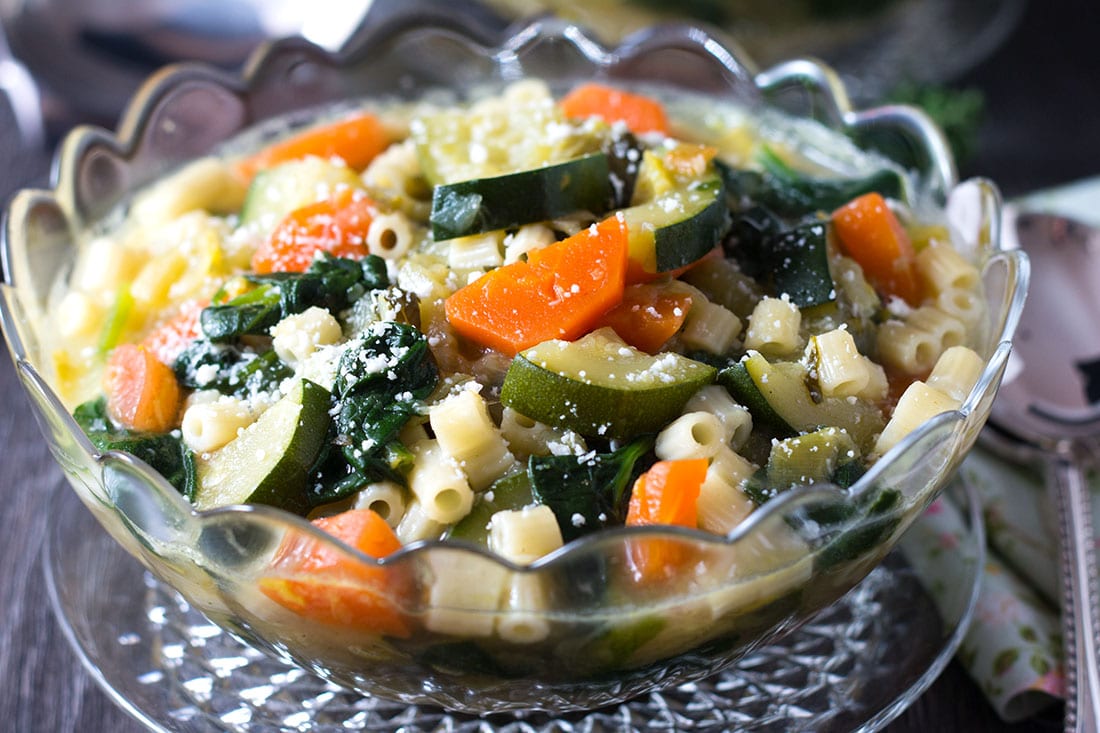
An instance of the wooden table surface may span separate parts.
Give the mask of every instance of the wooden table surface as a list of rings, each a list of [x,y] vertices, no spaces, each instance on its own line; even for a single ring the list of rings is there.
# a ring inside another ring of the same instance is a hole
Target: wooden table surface
[[[47,599],[40,558],[50,506],[46,502],[60,478],[19,389],[9,359],[0,363],[0,443],[6,454],[0,465],[0,603],[0,729],[22,733],[117,732],[140,731],[142,727],[115,706],[82,668],[53,617]],[[1032,1],[1015,35],[996,54],[957,82],[982,89],[987,99],[987,121],[976,158],[963,168],[963,173],[986,175],[999,182],[1008,195],[1100,173],[1100,54],[1094,51],[1093,40],[1100,28],[1100,13],[1094,0],[1064,0],[1053,4]],[[887,729],[891,733],[943,731],[1030,733],[1059,730],[1057,707],[1036,718],[1010,726],[1000,721],[958,664],[952,663],[938,681]],[[16,187],[45,180],[46,155],[17,147],[11,137],[7,109],[0,110],[0,198],[6,199]]]

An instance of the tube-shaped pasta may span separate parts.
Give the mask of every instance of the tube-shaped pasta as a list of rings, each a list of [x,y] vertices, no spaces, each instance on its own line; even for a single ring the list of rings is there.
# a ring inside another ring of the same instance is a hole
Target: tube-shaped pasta
[[[700,297],[691,307],[681,332],[681,339],[685,346],[719,355],[727,353],[733,346],[742,329],[742,322],[733,312],[718,304],[710,302]]]
[[[710,458],[717,454],[727,444],[727,432],[718,417],[711,412],[699,411],[683,414],[659,432],[657,436],[654,451],[660,460],[676,460]]]
[[[510,264],[518,261],[529,252],[545,247],[554,242],[556,238],[553,231],[544,224],[529,224],[521,227],[515,232],[506,236],[503,241],[504,251],[504,264]]]
[[[406,501],[404,512],[395,529],[395,533],[403,545],[426,539],[436,539],[442,535],[445,525],[431,518],[421,503],[413,496]]]
[[[214,401],[202,401],[196,402],[187,407],[182,417],[180,429],[183,443],[196,453],[208,453],[222,447],[237,437],[238,432],[254,422],[255,417],[244,402],[231,397],[222,397]]]
[[[932,334],[898,320],[889,320],[879,327],[876,337],[876,346],[879,357],[882,363],[908,375],[926,374],[931,368],[942,351],[940,341]]]
[[[338,321],[324,308],[313,306],[302,312],[287,316],[277,323],[271,330],[273,348],[280,359],[292,365],[303,362],[321,346],[335,344],[342,338],[342,329]]]
[[[911,326],[932,334],[940,343],[939,354],[951,347],[965,342],[967,335],[966,326],[958,319],[933,306],[926,305],[915,310],[906,318],[906,322]]]
[[[102,294],[108,298],[131,280],[134,273],[141,263],[141,258],[134,252],[115,240],[107,237],[96,237],[88,242],[81,254],[71,282],[72,288],[93,295]]]
[[[396,528],[404,516],[406,507],[407,499],[404,489],[399,485],[391,481],[382,481],[368,484],[358,491],[353,508],[360,509],[370,509],[379,515],[392,527]]]
[[[869,371],[858,350],[851,334],[846,328],[837,328],[812,338],[814,351],[817,380],[823,394],[827,396],[848,396],[857,394],[865,388],[870,378]]]
[[[937,294],[948,289],[975,290],[980,280],[980,272],[975,266],[964,258],[950,243],[934,241],[917,253],[915,261],[917,271],[930,293]]]
[[[391,145],[372,160],[364,170],[361,177],[367,188],[387,190],[402,196],[415,196],[420,193],[425,184],[421,181],[421,169],[413,140],[409,139],[401,143]]]
[[[496,632],[500,638],[514,643],[529,644],[541,641],[549,635],[551,625],[543,613],[546,608],[547,594],[543,578],[539,576],[513,572],[510,583],[506,587],[501,607],[502,613],[497,617]]]
[[[388,260],[396,260],[406,255],[412,247],[416,239],[412,225],[406,215],[396,211],[376,215],[368,228],[366,240],[370,252]]]
[[[455,460],[445,452],[435,439],[416,444],[411,447],[415,460],[408,477],[409,488],[419,503],[427,517],[441,524],[448,524],[456,522],[469,513],[475,496],[466,478]]]
[[[783,595],[788,591],[803,586],[813,572],[813,554],[805,541],[792,531],[780,517],[774,517],[769,521],[755,527],[753,532],[737,543],[733,553],[724,553],[723,557],[730,560],[725,569],[712,568],[712,572],[724,574],[726,578],[725,589],[720,592],[706,595],[706,600],[711,609],[713,620],[731,613],[737,613]]]
[[[502,510],[493,514],[490,521],[489,546],[506,559],[519,564],[527,564],[564,545],[560,529],[555,515],[548,505],[536,505],[514,510]]]
[[[168,222],[190,211],[203,210],[219,213],[227,213],[238,210],[243,204],[248,185],[235,173],[227,160],[219,157],[210,156],[193,161],[172,176],[153,186],[136,198],[130,213],[142,228],[152,228]]]
[[[905,391],[899,400],[889,421],[877,439],[873,451],[877,456],[885,453],[921,424],[935,415],[959,408],[960,401],[921,381],[914,381]]]
[[[698,527],[717,534],[726,535],[751,514],[755,506],[742,489],[743,482],[756,470],[753,464],[729,448],[725,448],[711,460],[696,503]]]
[[[755,307],[750,318],[744,344],[745,350],[756,350],[767,356],[780,356],[792,354],[800,348],[802,343],[800,334],[801,320],[801,311],[786,298],[764,297]]]
[[[752,431],[752,416],[748,409],[736,402],[725,388],[719,385],[707,385],[696,392],[684,406],[683,413],[698,412],[708,412],[715,415],[722,425],[725,435],[725,442],[735,449],[743,445]]]
[[[884,368],[879,364],[870,360],[869,358],[863,356],[863,360],[868,370],[868,381],[864,389],[855,396],[857,397],[872,401],[879,401],[885,399],[889,391],[889,382]]]
[[[964,346],[955,346],[946,350],[937,361],[926,381],[928,385],[937,389],[960,403],[965,399],[978,380],[984,368],[984,360],[973,350]]]
[[[448,263],[451,268],[457,270],[485,270],[497,267],[504,263],[503,256],[501,250],[502,234],[498,230],[449,240]]]
[[[571,430],[556,428],[534,420],[506,406],[503,410],[500,431],[513,455],[524,458],[534,455],[562,455],[567,454],[580,455],[588,451],[587,444],[583,437]]]
[[[424,626],[432,631],[470,637],[486,637],[492,634],[502,600],[507,588],[511,573],[497,563],[472,553],[442,548],[425,555],[431,571],[431,580],[428,586],[428,608],[423,617]]]
[[[952,288],[945,288],[939,292],[934,301],[935,307],[960,321],[970,330],[974,330],[981,324],[985,323],[988,310],[988,304],[978,291],[972,289]]]
[[[86,294],[76,290],[71,290],[61,298],[56,307],[54,321],[57,325],[59,333],[63,338],[71,340],[80,339],[85,339],[98,334],[103,322],[104,310],[102,306]]]
[[[465,474],[471,487],[476,491],[484,489],[510,469],[516,463],[500,431],[489,416],[487,406],[483,398],[475,391],[465,389],[446,398],[432,407],[429,413],[429,419],[439,445],[446,454],[455,460]]]
[[[144,308],[153,309],[164,306],[168,299],[170,290],[188,266],[186,259],[176,252],[168,252],[149,259],[140,269],[130,285],[130,293],[137,304]]]

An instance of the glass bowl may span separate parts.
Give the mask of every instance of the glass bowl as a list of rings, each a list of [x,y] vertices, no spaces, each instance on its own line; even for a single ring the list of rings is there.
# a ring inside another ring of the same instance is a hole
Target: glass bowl
[[[458,17],[429,13],[365,28],[337,55],[298,40],[279,41],[259,51],[239,79],[195,64],[169,68],[149,79],[128,109],[116,134],[93,128],[77,129],[66,138],[56,161],[53,190],[20,192],[9,207],[3,251],[6,278],[0,310],[5,337],[50,448],[82,502],[118,543],[217,625],[258,648],[340,685],[369,694],[474,713],[535,709],[553,712],[590,709],[710,675],[808,620],[869,574],[942,488],[978,435],[1001,379],[1026,288],[1025,255],[999,249],[999,198],[993,185],[980,180],[956,186],[954,167],[941,136],[920,112],[898,106],[854,113],[834,73],[812,61],[792,61],[759,73],[713,36],[692,26],[650,28],[608,51],[575,25],[553,19],[536,20],[502,41]],[[623,84],[658,82],[756,106],[777,98],[860,140],[908,152],[924,189],[943,199],[970,253],[982,263],[991,320],[979,348],[989,363],[961,408],[928,421],[887,453],[849,490],[820,485],[792,489],[766,504],[726,538],[684,528],[652,527],[613,530],[581,538],[527,566],[514,565],[483,549],[439,542],[415,543],[378,562],[355,552],[293,515],[266,506],[242,506],[197,513],[164,479],[129,454],[96,452],[49,385],[45,307],[47,294],[74,260],[75,234],[107,215],[136,190],[195,157],[220,149],[242,131],[270,118],[301,122],[318,106],[366,97],[411,97],[431,88],[461,89],[536,76],[558,89],[594,76]],[[386,573],[401,619],[381,632],[370,623],[306,621],[261,593],[276,552],[290,543],[313,543],[362,571],[319,586],[312,577],[293,578],[298,592],[338,594],[352,606],[363,596],[362,579]],[[686,571],[661,583],[635,583],[629,559],[633,550],[654,543],[683,559]],[[463,590],[463,602],[436,600],[446,588]]]

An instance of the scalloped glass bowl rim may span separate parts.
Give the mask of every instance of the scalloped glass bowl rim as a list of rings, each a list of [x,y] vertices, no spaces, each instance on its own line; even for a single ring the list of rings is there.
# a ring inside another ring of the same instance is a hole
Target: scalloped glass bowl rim
[[[676,527],[617,528],[581,538],[527,566],[516,565],[486,549],[471,545],[430,541],[413,543],[381,561],[373,559],[323,533],[303,518],[266,506],[237,506],[197,513],[165,480],[139,460],[125,454],[98,454],[28,357],[8,298],[19,299],[20,259],[28,248],[27,218],[33,204],[46,200],[61,212],[72,229],[83,223],[75,170],[86,149],[104,144],[126,163],[136,155],[158,104],[178,85],[201,79],[247,97],[266,69],[282,54],[312,53],[339,65],[345,60],[340,54],[330,54],[301,41],[291,39],[273,43],[259,49],[241,77],[233,77],[198,64],[179,64],[157,73],[140,89],[125,112],[117,134],[90,127],[76,128],[66,137],[54,166],[54,187],[47,191],[27,190],[16,196],[8,210],[2,251],[6,297],[0,304],[6,340],[28,389],[35,388],[64,424],[79,447],[102,468],[114,464],[137,476],[152,490],[176,503],[175,510],[200,525],[228,517],[249,515],[311,536],[361,563],[384,565],[439,546],[476,553],[515,572],[534,572],[552,566],[601,542],[616,546],[632,537],[651,536],[679,537],[707,545],[732,545],[751,535],[755,528],[797,504],[822,499],[850,499],[877,482],[902,457],[935,431],[950,432],[966,423],[995,390],[1007,358],[1026,287],[1026,260],[1020,253],[999,251],[999,200],[993,187],[982,180],[984,206],[993,208],[989,239],[994,245],[993,259],[1004,259],[1015,287],[1008,293],[994,352],[976,387],[959,410],[939,415],[921,426],[879,459],[851,490],[822,486],[794,488],[764,505],[726,537],[692,529]],[[593,66],[593,71],[602,71],[656,44],[687,44],[728,75],[751,84],[758,92],[793,79],[815,86],[825,101],[825,120],[849,133],[865,124],[879,124],[884,117],[926,142],[927,173],[931,189],[945,195],[955,188],[955,168],[940,134],[920,111],[895,105],[854,112],[836,75],[816,61],[800,58],[751,76],[747,65],[719,40],[694,26],[662,26],[629,38],[615,50],[606,50],[576,26],[554,19],[542,19],[520,30],[496,49],[480,43],[474,34],[448,18],[439,23],[445,34],[468,31],[461,39],[498,63],[515,63],[527,47],[551,36],[571,42]],[[947,481],[942,475],[927,498],[929,502]],[[393,29],[383,28],[368,36],[364,44]],[[114,519],[126,519],[116,506]]]

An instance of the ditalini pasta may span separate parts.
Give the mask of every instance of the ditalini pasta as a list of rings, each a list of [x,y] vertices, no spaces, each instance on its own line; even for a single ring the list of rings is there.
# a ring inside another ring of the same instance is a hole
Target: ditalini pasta
[[[261,502],[308,518],[326,532],[350,522],[371,532],[340,539],[365,553],[390,554],[405,544],[441,542],[446,548],[388,589],[406,619],[449,643],[459,638],[548,646],[555,625],[543,613],[560,600],[561,589],[538,574],[540,559],[590,535],[653,524],[684,526],[683,540],[733,534],[760,505],[798,486],[849,486],[930,417],[963,404],[984,369],[987,316],[980,263],[952,242],[942,214],[898,167],[825,131],[802,139],[794,125],[735,106],[591,85],[559,98],[536,79],[459,100],[438,98],[347,108],[253,150],[198,159],[141,192],[112,218],[81,236],[79,258],[51,301],[53,380],[97,448],[131,450],[150,463],[199,510]],[[829,520],[823,512],[770,533],[785,566],[777,570],[763,546],[744,544],[741,559],[725,568],[732,590],[702,599],[691,612],[705,622],[764,603],[804,581],[813,564],[802,531]],[[637,529],[616,561],[584,570],[604,584],[689,583],[708,566],[668,537]],[[649,629],[643,619],[626,642],[652,640],[640,660],[684,629]],[[339,579],[343,589],[399,574],[385,562]],[[302,599],[269,588],[266,595],[292,611]],[[328,556],[308,558],[289,575],[308,575]]]

